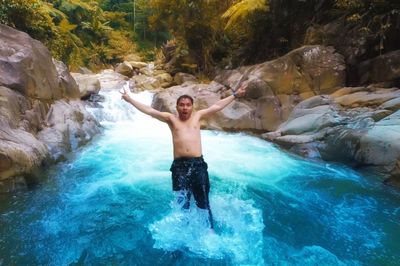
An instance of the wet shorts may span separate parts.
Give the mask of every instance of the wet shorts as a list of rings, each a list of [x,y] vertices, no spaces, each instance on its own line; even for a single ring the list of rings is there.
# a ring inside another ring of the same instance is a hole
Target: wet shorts
[[[173,162],[170,169],[172,173],[172,187],[174,191],[186,191],[193,194],[196,204],[200,208],[205,209],[209,209],[209,200],[208,196],[210,188],[209,178],[207,169],[208,167],[202,156],[200,157],[186,157],[176,158]]]

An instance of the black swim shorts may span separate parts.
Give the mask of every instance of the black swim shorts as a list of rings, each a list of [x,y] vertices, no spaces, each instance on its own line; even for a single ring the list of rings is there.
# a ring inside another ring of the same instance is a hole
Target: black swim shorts
[[[185,191],[193,193],[196,204],[199,208],[205,209],[209,209],[209,198],[208,196],[210,188],[209,178],[207,169],[208,167],[202,156],[198,157],[184,157],[176,158],[173,162],[170,169],[172,173],[172,187],[174,191]]]

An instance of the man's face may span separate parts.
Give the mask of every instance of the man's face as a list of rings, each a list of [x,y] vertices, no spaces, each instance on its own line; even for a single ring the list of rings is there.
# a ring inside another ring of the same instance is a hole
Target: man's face
[[[179,117],[181,120],[185,120],[189,119],[192,113],[193,107],[193,105],[190,99],[186,98],[183,98],[178,102],[177,107],[176,106],[179,116]]]

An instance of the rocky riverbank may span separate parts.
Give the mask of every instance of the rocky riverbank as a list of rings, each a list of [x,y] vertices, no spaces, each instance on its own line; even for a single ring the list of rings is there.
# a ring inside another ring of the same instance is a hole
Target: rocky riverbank
[[[346,66],[341,55],[335,52],[333,48],[320,46],[304,46],[289,53],[281,58],[260,64],[229,71],[223,71],[209,84],[201,84],[185,83],[157,93],[153,104],[157,109],[173,112],[177,95],[186,93],[195,97],[198,108],[204,108],[231,92],[220,84],[235,86],[238,80],[242,79],[249,86],[246,97],[235,102],[206,122],[204,126],[208,128],[227,130],[248,130],[260,133],[261,137],[274,142],[294,153],[310,158],[341,162],[355,167],[373,171],[387,183],[399,186],[400,180],[400,89],[395,85],[400,77],[399,52],[392,52],[362,63],[364,80],[379,82],[357,87],[345,87],[346,73]],[[387,62],[382,72],[382,61]]]
[[[63,159],[67,153],[90,141],[94,135],[100,131],[98,122],[87,112],[80,98],[79,87],[63,63],[53,60],[47,48],[41,43],[33,39],[27,34],[0,24],[0,163],[0,192],[6,192],[24,188],[36,178],[35,173],[46,165]]]

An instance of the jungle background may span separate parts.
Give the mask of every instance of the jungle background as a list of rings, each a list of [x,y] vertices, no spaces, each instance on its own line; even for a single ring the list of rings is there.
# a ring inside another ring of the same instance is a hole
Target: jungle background
[[[248,64],[254,64],[275,58],[284,54],[291,50],[306,44],[319,44],[333,46],[344,56],[350,73],[357,63],[400,48],[400,1],[364,0],[212,0],[179,0],[173,1],[151,0],[0,0],[0,22],[30,34],[34,38],[44,43],[51,51],[53,56],[67,64],[72,71],[83,65],[95,71],[123,61],[128,54],[140,55],[143,60],[156,60],[162,58],[165,62],[174,58],[176,71],[182,70],[212,74],[214,68],[232,68]],[[349,83],[353,79],[352,75],[348,75]],[[172,45],[172,52],[167,52]]]

